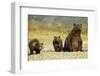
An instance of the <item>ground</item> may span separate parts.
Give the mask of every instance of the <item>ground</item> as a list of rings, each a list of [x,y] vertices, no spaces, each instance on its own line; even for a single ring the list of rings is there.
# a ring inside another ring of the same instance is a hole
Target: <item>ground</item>
[[[29,61],[38,60],[48,60],[61,59],[86,59],[88,57],[88,53],[86,52],[41,52],[41,54],[35,55],[30,55],[28,58]]]

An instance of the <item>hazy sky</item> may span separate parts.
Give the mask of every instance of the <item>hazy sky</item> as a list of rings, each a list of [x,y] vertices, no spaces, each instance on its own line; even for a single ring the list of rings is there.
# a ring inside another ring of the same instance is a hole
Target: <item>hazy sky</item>
[[[71,16],[52,16],[48,15],[50,16],[44,15],[28,15],[28,21],[31,22],[32,21],[42,24],[40,25],[45,24],[57,24],[55,25],[62,24],[67,25],[71,24],[76,23],[86,24],[87,26],[88,22],[88,18],[87,17],[83,17]]]

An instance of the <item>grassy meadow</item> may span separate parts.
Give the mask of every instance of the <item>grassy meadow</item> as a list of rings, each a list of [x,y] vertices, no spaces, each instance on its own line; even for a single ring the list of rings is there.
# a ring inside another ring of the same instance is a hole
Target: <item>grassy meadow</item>
[[[53,46],[53,44],[52,44],[54,36],[60,36],[63,42],[63,45],[65,40],[65,39],[70,32],[72,30],[73,26],[72,24],[65,24],[58,22],[60,23],[54,24],[49,22],[49,21],[48,19],[48,23],[45,23],[44,21],[44,23],[38,20],[34,20],[34,18],[32,18],[29,20],[28,27],[28,41],[29,41],[35,38],[39,39],[39,41],[43,43],[43,50],[41,50],[41,53],[36,55],[35,54],[31,55],[28,55],[28,59],[29,61],[38,60],[46,60],[61,59],[81,59],[88,58],[88,54],[87,47],[88,49],[87,45],[88,46],[87,40],[88,42],[87,33],[88,30],[87,29],[87,24],[85,23],[82,24],[82,32],[81,36],[83,41],[83,52],[55,52]],[[29,54],[29,50],[28,48],[28,52]]]

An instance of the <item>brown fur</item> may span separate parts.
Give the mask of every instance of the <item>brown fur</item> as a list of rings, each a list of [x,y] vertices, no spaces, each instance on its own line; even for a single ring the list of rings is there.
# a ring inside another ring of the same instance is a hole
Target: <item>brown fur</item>
[[[57,52],[59,52],[63,50],[63,46],[61,37],[60,36],[56,37],[58,36],[54,36],[53,42],[54,50]]]
[[[36,54],[40,54],[40,50],[41,51],[43,47],[43,43],[39,43],[41,42],[37,39],[33,39],[29,42],[29,46],[28,44],[30,51],[30,55],[33,54],[34,54],[33,52],[35,51],[35,55]]]
[[[73,24],[74,26],[72,30],[66,38],[65,41],[63,51],[70,51],[68,52],[73,51],[82,51],[82,43],[81,32],[82,24],[74,24],[76,23]]]

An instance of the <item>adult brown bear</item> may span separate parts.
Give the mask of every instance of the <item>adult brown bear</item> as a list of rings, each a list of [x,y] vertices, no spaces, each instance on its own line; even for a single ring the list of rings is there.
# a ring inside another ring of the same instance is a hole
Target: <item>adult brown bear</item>
[[[37,39],[32,39],[29,43],[28,45],[30,50],[30,55],[33,54],[40,54],[40,52],[43,48],[43,43],[39,43],[41,42]]]
[[[70,52],[75,51],[82,51],[82,43],[81,32],[82,24],[75,24],[74,22],[73,26],[74,26],[72,30],[66,38],[64,44],[63,52],[64,51],[65,52],[66,51]]]
[[[63,46],[61,37],[59,36],[54,36],[53,42],[54,50],[57,52],[59,52],[63,50]]]

